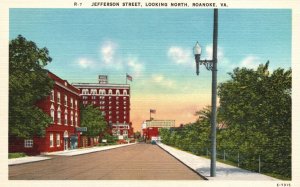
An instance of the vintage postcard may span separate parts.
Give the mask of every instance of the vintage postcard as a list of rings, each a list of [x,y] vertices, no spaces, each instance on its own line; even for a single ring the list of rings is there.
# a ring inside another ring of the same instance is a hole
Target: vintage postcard
[[[3,124],[1,134],[1,186],[54,186],[79,186],[83,185],[96,186],[248,186],[287,187],[300,185],[299,177],[299,118],[297,114],[299,90],[298,86],[299,54],[299,1],[215,1],[153,0],[149,1],[101,0],[28,1],[24,0],[7,1],[0,2],[1,64],[1,120]]]

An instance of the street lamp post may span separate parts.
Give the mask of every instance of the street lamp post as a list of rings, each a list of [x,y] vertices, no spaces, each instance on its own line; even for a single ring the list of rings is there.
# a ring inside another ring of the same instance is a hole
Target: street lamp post
[[[199,65],[205,65],[206,69],[212,71],[212,98],[211,103],[212,101],[211,122],[211,165],[210,176],[215,178],[216,174],[216,124],[217,122],[216,117],[217,109],[216,105],[217,93],[217,49],[218,27],[218,9],[214,9],[214,14],[213,35],[213,55],[212,60],[200,60],[201,52],[201,48],[198,42],[196,44],[194,48],[194,52],[196,65],[196,74],[199,75]]]

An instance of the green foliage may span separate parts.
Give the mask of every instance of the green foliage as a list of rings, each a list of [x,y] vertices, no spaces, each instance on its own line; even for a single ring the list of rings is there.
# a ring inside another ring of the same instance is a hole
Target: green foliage
[[[100,110],[99,110],[92,105],[87,105],[86,107],[82,105],[81,104],[80,111],[81,127],[87,127],[87,132],[83,132],[83,135],[90,137],[94,137],[98,136],[106,130],[107,126],[107,124]]]
[[[141,137],[141,132],[140,131],[136,131],[135,133],[134,131],[134,137],[138,139],[139,138]]]
[[[9,153],[8,156],[9,159],[15,158],[26,157],[27,155],[25,153],[21,152],[17,152],[15,153]]]
[[[9,134],[21,138],[30,138],[34,136],[43,136],[45,133],[45,129],[51,122],[51,118],[41,110],[35,106],[36,102],[48,96],[53,86],[53,81],[48,76],[48,72],[43,68],[52,60],[47,49],[45,48],[39,49],[34,42],[28,40],[20,35],[15,39],[11,40],[9,44]]]
[[[223,159],[225,150],[226,161],[232,163],[237,163],[239,154],[240,167],[258,172],[258,161],[259,155],[261,160],[261,172],[274,176],[279,176],[286,179],[291,178],[291,78],[292,80],[291,70],[277,69],[270,73],[268,69],[269,62],[264,65],[261,65],[255,70],[243,68],[236,68],[231,74],[231,79],[219,85],[218,93],[220,98],[220,104],[217,117],[218,127],[217,138],[217,158]],[[205,156],[210,154],[210,131],[211,109],[209,106],[195,113],[200,118],[194,123],[188,124],[182,127],[167,129],[160,129],[160,134],[163,143],[191,152],[195,154]]]
[[[268,69],[269,61],[265,65],[261,65],[255,70],[243,68],[236,68],[231,74],[231,80],[224,83],[220,84],[219,88],[220,106],[220,112],[228,127],[227,129],[219,133],[220,137],[227,138],[232,137],[228,143],[219,143],[219,149],[235,148],[241,153],[254,160],[260,155],[263,163],[263,171],[268,172],[272,171],[273,173],[288,177],[291,176],[291,85],[292,73],[291,69],[287,70],[279,68],[270,73]],[[253,170],[256,166],[246,162],[243,167]]]
[[[116,143],[118,141],[118,137],[112,135],[107,133],[105,133],[102,139],[106,139],[107,141],[107,143]]]

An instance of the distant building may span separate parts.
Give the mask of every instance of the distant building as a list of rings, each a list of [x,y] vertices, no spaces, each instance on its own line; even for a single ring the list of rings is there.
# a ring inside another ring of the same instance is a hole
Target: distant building
[[[44,137],[35,137],[32,139],[21,139],[14,137],[9,137],[9,152],[24,152],[29,155],[33,155],[42,153],[47,152],[59,151],[78,148],[79,143],[80,133],[76,131],[76,127],[80,127],[80,120],[79,101],[80,99],[79,90],[70,84],[65,80],[63,80],[54,74],[48,71],[48,75],[54,82],[54,86],[49,96],[42,100],[41,100],[35,104],[52,118],[52,122],[46,129],[46,133]]]
[[[73,83],[73,85],[80,90],[80,97],[83,105],[91,104],[97,107],[101,111],[105,118],[105,119],[109,126],[112,135],[116,136],[120,139],[129,138],[133,137],[133,131],[132,124],[130,121],[130,85],[126,84],[112,84],[108,82],[108,75],[99,75],[98,79],[98,83]]]
[[[170,128],[175,127],[175,120],[146,120],[142,125],[142,131],[143,135],[142,135],[145,140],[155,140],[159,139],[159,129],[162,128]]]

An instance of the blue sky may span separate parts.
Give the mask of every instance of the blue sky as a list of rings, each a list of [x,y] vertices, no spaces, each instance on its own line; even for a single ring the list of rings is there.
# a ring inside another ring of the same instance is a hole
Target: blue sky
[[[60,9],[10,9],[9,38],[13,39],[19,34],[37,43],[39,47],[47,47],[53,60],[47,68],[59,76],[71,82],[97,82],[97,74],[108,74],[111,83],[125,83],[125,74],[128,73],[134,77],[131,84],[132,94],[132,116],[137,116],[136,124],[148,115],[148,108],[157,108],[157,118],[163,118],[182,115],[182,110],[188,111],[176,121],[179,123],[192,121],[194,111],[210,103],[211,73],[201,66],[199,78],[195,74],[195,66],[192,51],[193,47],[198,40],[203,49],[202,58],[211,58],[213,15],[212,9]],[[219,14],[219,45],[218,82],[225,81],[230,77],[226,74],[236,67],[247,67],[252,68],[269,60],[271,69],[275,69],[279,67],[287,68],[291,67],[291,10],[287,9],[220,9]],[[177,107],[172,107],[175,102]],[[180,102],[182,107],[178,106]]]

